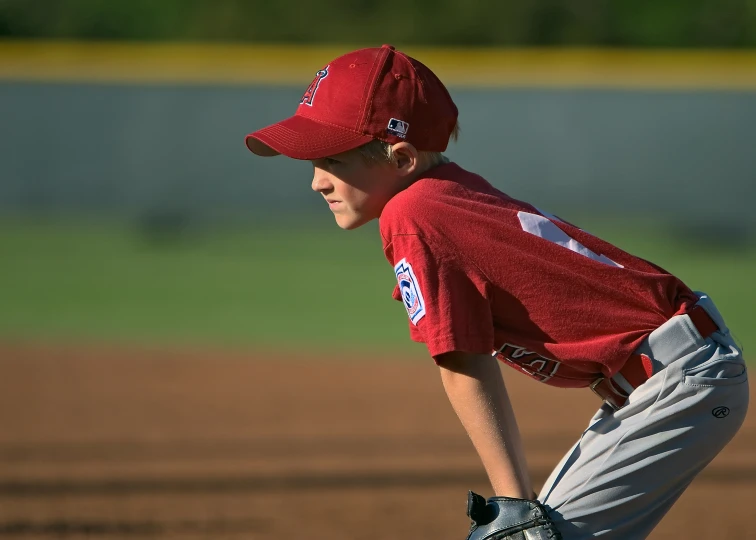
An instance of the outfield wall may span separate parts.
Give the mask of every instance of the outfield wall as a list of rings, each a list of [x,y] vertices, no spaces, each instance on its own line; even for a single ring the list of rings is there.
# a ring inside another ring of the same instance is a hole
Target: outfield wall
[[[246,150],[242,139],[247,132],[292,113],[311,75],[302,64],[318,67],[334,54],[330,49],[280,49],[281,60],[298,58],[271,74],[273,51],[259,48],[128,47],[0,43],[0,214],[78,214],[134,216],[164,212],[205,219],[286,216],[326,211],[320,199],[309,191],[310,164],[280,158],[259,160]],[[747,54],[681,53],[606,53],[585,51],[547,52],[465,51],[415,52],[447,80],[460,111],[462,138],[447,152],[453,160],[484,175],[504,191],[561,214],[596,212],[624,216],[648,216],[682,222],[698,220],[731,228],[756,226],[752,208],[756,198],[756,56]]]

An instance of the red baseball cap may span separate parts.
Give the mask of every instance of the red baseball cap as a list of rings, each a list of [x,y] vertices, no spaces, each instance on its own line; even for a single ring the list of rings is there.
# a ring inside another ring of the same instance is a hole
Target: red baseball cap
[[[444,151],[457,121],[458,111],[443,83],[425,65],[387,45],[377,48],[370,48],[353,51],[334,60],[317,72],[315,78],[305,92],[294,116],[245,136],[247,147],[254,153],[261,156],[285,155],[292,158],[305,160],[318,159],[348,151],[376,139],[392,144],[406,140],[421,151]]]

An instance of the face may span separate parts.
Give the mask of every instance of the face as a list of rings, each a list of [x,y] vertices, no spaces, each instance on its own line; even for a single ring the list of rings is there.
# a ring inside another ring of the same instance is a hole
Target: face
[[[314,172],[312,188],[323,196],[340,227],[347,230],[356,228],[379,217],[385,205],[399,190],[404,177],[396,167],[386,163],[368,165],[356,149],[327,158],[313,160]]]

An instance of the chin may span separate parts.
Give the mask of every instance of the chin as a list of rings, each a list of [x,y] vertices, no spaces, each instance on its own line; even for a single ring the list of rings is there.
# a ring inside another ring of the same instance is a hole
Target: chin
[[[358,228],[363,225],[370,221],[370,219],[362,217],[355,216],[351,216],[337,215],[335,217],[337,225],[341,228],[345,230],[352,230]]]

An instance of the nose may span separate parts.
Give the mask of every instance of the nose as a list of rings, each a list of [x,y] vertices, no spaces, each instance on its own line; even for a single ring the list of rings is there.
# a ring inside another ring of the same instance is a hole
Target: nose
[[[323,193],[331,191],[333,187],[328,174],[322,169],[315,167],[311,187],[315,192]]]

